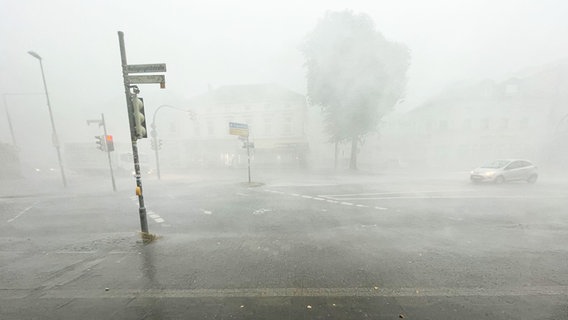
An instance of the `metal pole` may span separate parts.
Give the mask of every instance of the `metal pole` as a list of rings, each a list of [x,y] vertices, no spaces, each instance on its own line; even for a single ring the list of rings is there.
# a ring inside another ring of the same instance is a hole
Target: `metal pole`
[[[249,185],[251,182],[251,172],[250,155],[250,148],[249,137],[247,134],[247,141],[246,139],[247,146],[248,164],[248,179]]]
[[[161,180],[161,176],[159,158],[159,143],[157,130],[154,128],[156,127],[154,121],[151,126],[152,130],[151,135],[154,142],[154,147],[156,163],[157,174],[158,180]],[[155,116],[156,112],[155,114],[154,112],[154,118]]]
[[[142,233],[148,233],[148,226],[146,213],[146,209],[144,205],[143,191],[140,170],[137,142],[137,138],[135,133],[132,100],[133,96],[130,92],[130,84],[128,80],[128,74],[126,69],[127,63],[124,40],[124,33],[120,31],[118,33],[123,77],[124,87],[130,125],[130,129],[135,173],[136,177],[137,193],[139,200],[139,212],[141,228]]]
[[[44,73],[44,70],[41,57],[39,55],[30,53],[31,55],[35,57],[39,60],[44,88],[49,112],[52,129],[53,136],[52,137],[53,143],[56,149],[60,169],[64,187],[67,187],[67,183],[62,161],[58,136],[57,134],[51,107],[50,102],[46,81]]]
[[[10,134],[11,134],[12,144],[16,151],[17,150],[18,150],[16,142],[15,136],[11,119],[8,109],[7,103],[6,94],[3,94],[3,99],[5,110],[6,115],[9,126]]]
[[[159,180],[161,180],[161,175],[159,161],[159,143],[158,134],[156,128],[156,124],[155,122],[158,111],[163,108],[170,108],[182,111],[191,113],[191,111],[186,110],[169,105],[161,105],[155,110],[153,114],[151,127],[152,129],[151,136],[154,142],[155,150],[155,154],[157,170],[157,175]]]
[[[110,153],[110,149],[109,151],[108,145],[106,145],[106,150],[109,164],[111,179],[112,181],[113,191],[117,192],[113,170],[111,158]],[[107,134],[106,124],[104,116],[104,113],[101,113],[101,116],[104,133],[105,139],[105,144],[107,144]]]

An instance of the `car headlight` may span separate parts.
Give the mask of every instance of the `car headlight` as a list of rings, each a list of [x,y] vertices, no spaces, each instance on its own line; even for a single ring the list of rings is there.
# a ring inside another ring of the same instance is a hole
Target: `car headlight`
[[[484,175],[490,177],[495,175],[495,172],[488,172],[484,173]]]

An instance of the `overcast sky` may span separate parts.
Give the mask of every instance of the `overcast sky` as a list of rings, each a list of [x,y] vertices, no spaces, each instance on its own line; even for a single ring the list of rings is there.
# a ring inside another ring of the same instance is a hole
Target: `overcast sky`
[[[490,78],[498,80],[526,67],[538,66],[564,59],[568,57],[568,1],[539,0],[447,1],[352,1],[156,1],[0,0],[0,93],[43,92],[38,61],[25,53],[31,49],[42,55],[56,120],[64,140],[92,141],[84,120],[99,117],[101,112],[118,115],[109,119],[111,125],[123,127],[126,115],[121,75],[117,31],[124,31],[129,63],[166,63],[168,70],[166,75],[167,89],[161,90],[156,86],[144,86],[142,90],[147,102],[154,106],[166,103],[181,105],[186,98],[205,92],[209,85],[216,87],[229,84],[276,83],[305,94],[303,58],[298,49],[304,38],[326,11],[347,9],[368,14],[374,19],[378,30],[391,40],[405,43],[411,51],[412,59],[404,109],[414,107],[452,82]],[[7,96],[8,106],[22,140],[36,131],[49,133],[49,123],[40,118],[47,115],[44,99],[40,96]],[[0,121],[0,141],[9,142],[6,118],[2,111]],[[37,117],[25,122],[24,116],[37,112]]]

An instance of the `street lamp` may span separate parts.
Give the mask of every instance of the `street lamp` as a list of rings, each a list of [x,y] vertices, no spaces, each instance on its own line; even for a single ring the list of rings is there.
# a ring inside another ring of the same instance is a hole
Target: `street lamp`
[[[54,121],[51,107],[47,87],[44,72],[42,61],[42,57],[34,51],[28,51],[28,54],[39,60],[41,70],[43,83],[49,112],[52,129],[52,137],[53,143],[57,153],[60,170],[64,187],[67,187],[67,183],[61,157],[59,141]]]
[[[159,144],[158,135],[155,122],[157,113],[160,109],[165,108],[170,108],[188,113],[192,116],[192,120],[195,115],[192,111],[179,108],[169,105],[160,105],[155,111],[153,115],[151,126],[152,130],[150,134],[152,138],[152,142],[155,153],[156,162],[157,176],[160,181],[161,179],[159,160]]]

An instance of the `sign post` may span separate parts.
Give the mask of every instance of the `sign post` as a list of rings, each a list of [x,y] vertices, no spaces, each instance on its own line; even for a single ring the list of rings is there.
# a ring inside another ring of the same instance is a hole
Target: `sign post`
[[[142,235],[144,241],[152,241],[154,237],[148,233],[148,225],[144,201],[139,160],[137,140],[146,136],[144,134],[140,134],[141,130],[145,131],[145,125],[140,122],[144,120],[143,113],[143,103],[137,96],[140,91],[135,84],[159,83],[161,88],[165,88],[165,75],[128,75],[131,73],[143,73],[166,72],[166,64],[154,64],[128,65],[126,55],[124,39],[124,33],[120,30],[118,33],[120,50],[123,79],[129,120],[136,180],[136,194],[139,200],[139,212]],[[135,109],[137,112],[135,116]]]
[[[250,185],[251,181],[251,171],[250,152],[249,133],[249,128],[248,124],[229,122],[229,133],[232,135],[237,135],[246,139],[245,143],[246,143],[247,154],[248,160],[248,182]]]

